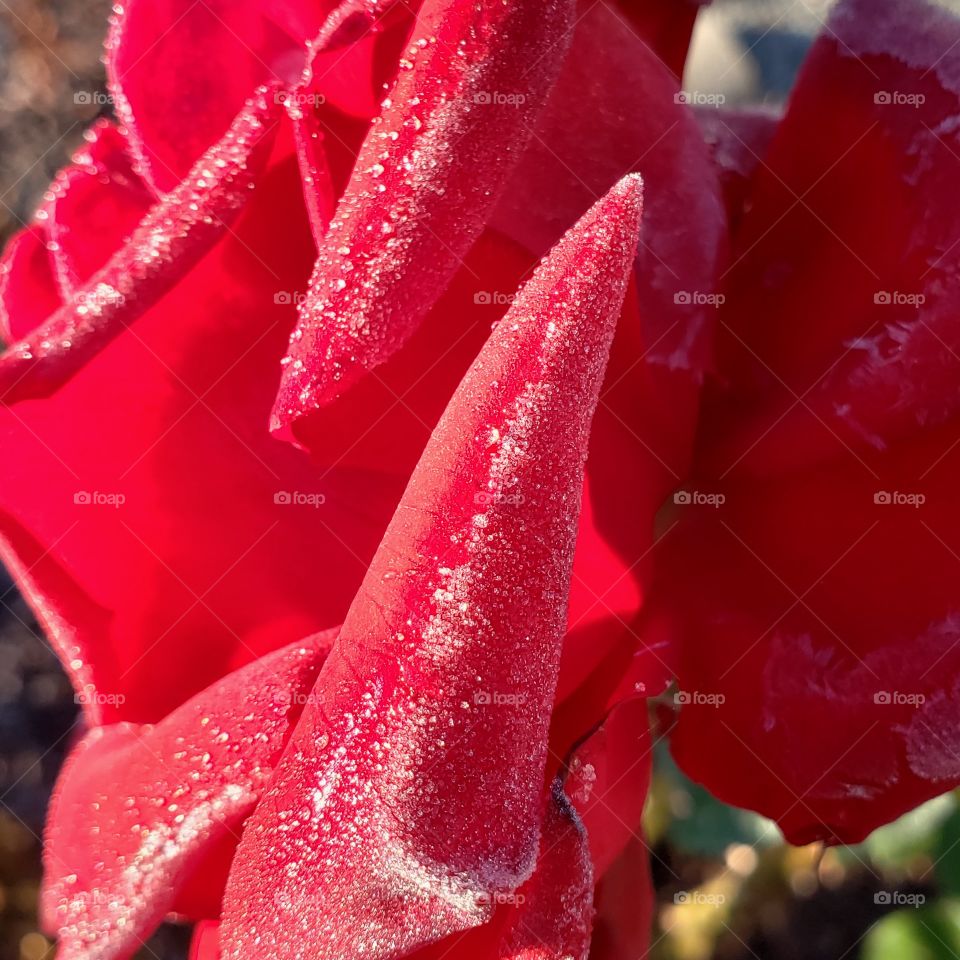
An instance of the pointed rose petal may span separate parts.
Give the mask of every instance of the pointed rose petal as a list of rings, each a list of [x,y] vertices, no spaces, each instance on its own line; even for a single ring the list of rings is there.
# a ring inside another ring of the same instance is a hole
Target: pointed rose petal
[[[540,267],[496,329],[455,395],[423,454],[314,691],[316,705],[305,711],[275,781],[245,832],[224,901],[224,957],[393,958],[487,920],[494,897],[513,892],[532,874],[537,851],[548,727],[559,661],[590,423],[640,226],[640,179],[629,177],[597,205]]]
[[[330,401],[404,344],[447,286],[465,254],[482,229],[491,206],[553,82],[570,30],[572,0],[461,5],[453,0],[427,0],[403,57],[399,80],[364,143],[352,177],[320,249],[313,279],[286,359],[272,427],[292,439],[291,427],[301,416]]]
[[[61,294],[48,248],[49,237],[41,224],[32,224],[14,237],[8,245],[0,262],[0,334],[7,342],[26,336],[62,305]]]
[[[632,171],[644,175],[646,202],[637,273],[643,363],[660,365],[699,378],[710,364],[710,334],[717,310],[708,298],[716,292],[718,268],[726,261],[727,230],[719,184],[693,113],[687,105],[678,101],[679,83],[640,36],[635,32],[611,0],[599,0],[581,11],[566,61],[523,157],[509,180],[491,223],[539,256],[611,185]]]
[[[205,0],[199,4],[185,0],[129,0],[116,7],[106,48],[107,80],[117,115],[124,125],[144,176],[160,195],[175,189],[205,152],[223,137],[240,109],[261,84],[290,84],[298,79],[306,61],[306,44],[316,36],[326,15],[336,6],[335,0],[278,0],[267,5],[246,0]]]
[[[336,633],[329,631],[277,652],[232,675],[195,697],[156,726],[116,725],[94,729],[76,746],[58,784],[46,831],[43,911],[47,927],[58,932],[60,960],[106,960],[129,956],[170,909],[182,881],[218,843],[238,840],[241,826],[268,781]],[[216,876],[206,880],[216,888]]]
[[[65,299],[70,300],[126,241],[147,214],[155,198],[134,170],[122,132],[110,121],[100,121],[85,133],[86,145],[73,156],[72,163],[55,179],[37,216],[45,225],[51,242],[50,247]]]
[[[25,338],[10,346],[0,359],[0,399],[7,403],[49,394],[171,288],[217,240],[248,199],[251,187],[268,156],[280,108],[268,90],[255,97],[236,119],[227,136],[196,164],[189,177],[151,209],[127,242],[65,305]]]

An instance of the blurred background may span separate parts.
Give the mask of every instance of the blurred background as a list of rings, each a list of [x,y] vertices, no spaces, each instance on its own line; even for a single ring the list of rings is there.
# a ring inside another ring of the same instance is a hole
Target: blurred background
[[[950,794],[932,801],[853,848],[786,847],[772,822],[720,803],[685,779],[659,747],[647,821],[658,904],[652,956],[657,960],[936,960],[960,957],[960,797]],[[52,177],[81,142],[83,130],[100,112],[81,92],[105,88],[100,52],[109,12],[108,0],[0,0],[0,248],[30,217]],[[36,926],[36,907],[42,827],[50,790],[72,738],[76,711],[71,688],[10,580],[0,570],[0,960],[44,960],[54,952]],[[784,101],[803,56],[830,6],[829,0],[717,0],[701,14],[685,79],[686,88],[725,94],[727,104]],[[146,960],[178,960],[186,955],[188,931],[168,925],[139,954]],[[960,0],[938,1],[960,11]]]

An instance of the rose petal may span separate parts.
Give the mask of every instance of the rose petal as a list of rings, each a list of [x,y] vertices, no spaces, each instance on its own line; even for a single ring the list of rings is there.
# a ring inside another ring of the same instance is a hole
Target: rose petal
[[[614,708],[600,729],[576,750],[571,760],[565,788],[586,828],[594,870],[599,880],[639,829],[650,781],[652,760],[647,703],[646,699],[634,698]]]
[[[517,904],[508,920],[506,934],[499,952],[499,960],[586,960],[589,951],[592,924],[593,874],[586,834],[561,786],[556,782],[552,788],[542,829],[540,850],[535,871],[515,897]]]
[[[780,111],[766,107],[742,108],[703,107],[695,111],[718,173],[726,204],[731,234],[736,235],[752,189],[754,177],[760,168],[779,125],[782,115]]]
[[[121,131],[111,122],[102,120],[85,133],[87,144],[72,157],[72,165],[57,175],[37,216],[46,227],[65,300],[71,300],[128,238],[147,214],[155,197],[135,172]]]
[[[220,960],[219,937],[219,922],[213,921],[203,921],[195,927],[191,944],[189,960]]]
[[[336,6],[335,0],[310,3],[299,0],[282,0],[268,5],[241,0],[205,0],[201,4],[174,0],[130,0],[116,9],[106,47],[108,82],[117,115],[126,128],[132,149],[141,163],[141,173],[160,195],[177,187],[204,153],[223,136],[246,101],[261,84],[285,84],[297,81],[306,61],[306,42],[315,38],[326,15]]]
[[[40,224],[32,224],[15,236],[8,245],[0,262],[0,333],[6,341],[24,338],[62,304],[61,295],[47,246],[49,240],[45,230]]]
[[[51,393],[136,318],[168,292],[217,241],[249,198],[250,190],[266,162],[274,138],[280,108],[266,91],[250,101],[221,142],[200,160],[187,179],[150,209],[130,238],[58,311],[0,356],[0,396],[6,404]]]
[[[196,696],[156,726],[115,725],[92,730],[75,749],[59,781],[48,821],[44,848],[45,878],[42,906],[46,926],[59,935],[58,956],[65,960],[104,960],[130,956],[172,906],[183,878],[202,864],[210,849],[224,841],[237,843],[242,823],[265,787],[337,631],[329,631],[267,656]],[[225,877],[205,876],[213,902]]]
[[[395,957],[488,920],[493,897],[514,891],[532,872],[536,855],[548,725],[559,658],[589,426],[633,252],[640,211],[640,181],[625,180],[577,226],[528,283],[457,391],[418,466],[314,691],[318,705],[305,712],[274,785],[245,832],[224,900],[224,956]]]
[[[499,187],[555,77],[572,16],[571,0],[550,0],[550,6],[528,2],[483,5],[431,0],[423,6],[395,87],[362,147],[350,182],[323,243],[287,357],[271,428],[293,440],[292,426],[300,417],[333,399],[396,351],[410,336],[449,283],[469,246],[481,232]]]
[[[637,31],[678,78],[682,77],[693,28],[700,7],[707,5],[711,0],[618,0],[618,5]]]
[[[835,7],[828,25],[811,50],[777,135],[755,179],[750,210],[739,231],[734,269],[729,273],[721,339],[724,378],[735,385],[707,426],[709,469],[767,472],[809,467],[814,461],[882,448],[899,438],[948,420],[957,413],[957,318],[960,307],[960,248],[955,243],[958,212],[951,184],[960,148],[960,19],[935,4],[846,0]]]
[[[0,498],[6,561],[30,576],[32,602],[50,626],[79,693],[123,694],[125,701],[103,704],[103,719],[154,722],[227,672],[298,638],[342,621],[409,475],[384,460],[373,466],[319,465],[270,437],[265,428],[275,390],[277,361],[295,318],[293,292],[304,288],[314,253],[291,142],[277,141],[274,157],[230,232],[160,301],[80,368],[51,398],[0,410],[0,432],[7,458]],[[283,231],[276,230],[276,210],[285,210]]]
[[[686,517],[664,542],[662,587],[673,603],[673,632],[680,655],[678,684],[684,701],[670,744],[684,771],[727,802],[755,809],[778,821],[791,842],[859,842],[874,829],[960,782],[960,748],[952,732],[960,718],[960,590],[955,572],[960,545],[960,519],[954,493],[960,468],[956,421],[862,461],[851,458],[811,471],[706,487],[726,498],[720,506],[680,506]]]
[[[596,910],[591,947],[591,960],[635,960],[648,956],[655,901],[653,886],[650,872],[648,847],[641,837],[633,837],[597,885],[594,897]]]
[[[636,170],[644,176],[647,207],[638,255],[637,275],[643,361],[700,376],[709,364],[710,336],[716,309],[705,299],[716,292],[718,270],[725,260],[726,222],[717,178],[692,111],[678,99],[680,85],[609,0],[599,0],[580,15],[568,58],[524,155],[509,182],[491,223],[540,256],[576,218],[621,177]]]

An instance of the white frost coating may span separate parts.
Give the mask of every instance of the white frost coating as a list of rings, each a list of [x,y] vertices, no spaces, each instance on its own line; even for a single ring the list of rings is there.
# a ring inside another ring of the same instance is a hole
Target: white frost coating
[[[935,74],[944,88],[960,97],[960,46],[953,52],[943,38],[954,36],[960,31],[958,18],[946,10],[924,0],[917,0],[909,5],[909,30],[905,30],[904,5],[890,0],[843,0],[835,8],[828,22],[826,36],[836,35],[841,55],[855,57],[872,55],[893,57],[925,74],[929,70]]]

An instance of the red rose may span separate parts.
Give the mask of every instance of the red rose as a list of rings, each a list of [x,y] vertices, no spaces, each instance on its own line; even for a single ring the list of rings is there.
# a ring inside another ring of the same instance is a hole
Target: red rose
[[[640,956],[647,940],[649,884],[640,820],[650,771],[647,701],[677,676],[675,753],[684,768],[722,797],[776,817],[792,840],[850,841],[960,780],[955,754],[957,604],[950,555],[960,550],[948,486],[958,447],[952,396],[956,259],[950,194],[960,25],[921,0],[842,0],[810,56],[784,118],[692,108],[679,83],[694,3],[377,2],[151,4],[118,9],[107,53],[118,126],[103,120],[4,258],[0,296],[12,344],[0,359],[0,428],[8,455],[0,502],[1,550],[71,673],[88,727],[61,777],[47,830],[44,914],[65,958],[128,957],[168,912],[199,921],[196,956],[401,957],[453,949],[484,957]]]

